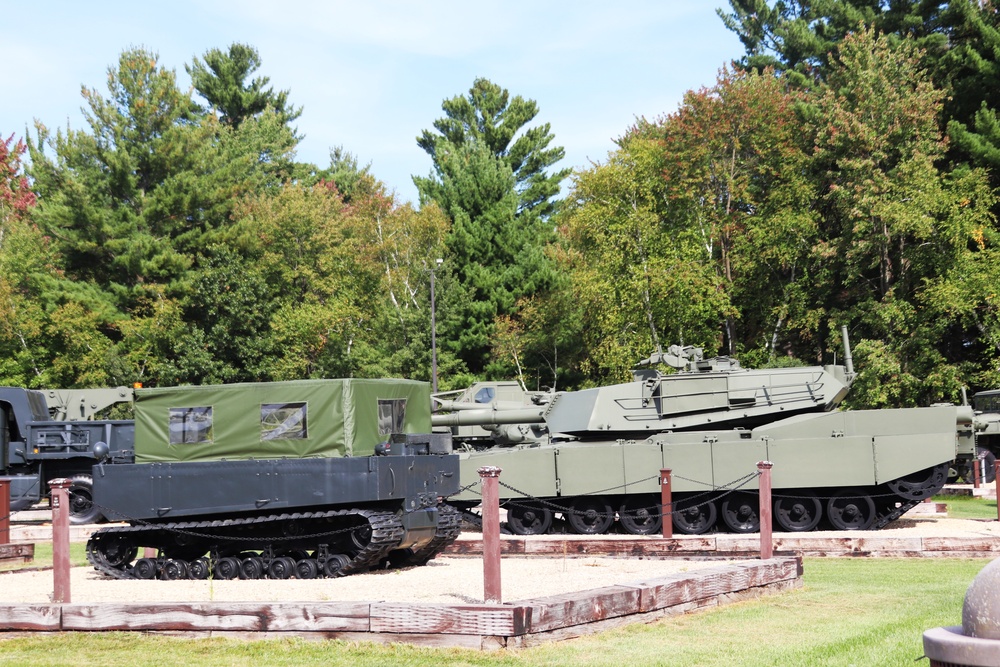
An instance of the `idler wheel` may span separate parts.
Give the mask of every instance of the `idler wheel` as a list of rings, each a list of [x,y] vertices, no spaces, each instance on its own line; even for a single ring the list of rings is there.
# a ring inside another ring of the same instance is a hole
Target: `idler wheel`
[[[735,533],[758,533],[760,528],[759,505],[759,497],[748,493],[735,492],[726,496],[721,505],[721,514],[723,522],[729,530]]]
[[[789,532],[801,532],[813,530],[818,524],[822,516],[822,508],[821,503],[812,492],[791,490],[786,492],[788,496],[776,497],[773,503],[773,513],[775,522],[780,529]]]
[[[847,489],[839,492],[829,499],[827,503],[827,518],[832,527],[837,530],[867,530],[872,524],[876,514],[875,505],[872,499],[868,496],[856,489]]]
[[[319,571],[319,563],[314,559],[306,558],[298,561],[295,566],[295,572],[298,579],[312,579],[317,578]]]
[[[163,566],[163,578],[167,580],[179,580],[188,578],[189,568],[187,561],[179,559],[168,559]]]
[[[579,534],[600,534],[605,533],[614,521],[614,511],[608,502],[602,498],[588,497],[579,497],[574,500],[569,511],[566,513],[568,522],[572,530]]]
[[[909,500],[922,500],[932,496],[942,489],[948,478],[950,464],[943,463],[936,466],[919,471],[887,483],[888,487],[899,496]],[[992,471],[994,466],[988,466],[988,470]]]
[[[507,523],[512,533],[519,535],[535,535],[547,533],[552,525],[553,517],[550,509],[536,504],[516,500],[510,502],[507,506]]]
[[[635,535],[647,535],[659,533],[662,528],[662,510],[661,506],[654,497],[646,496],[631,496],[624,501],[619,509],[619,523],[627,533]]]
[[[135,562],[133,569],[133,574],[138,579],[155,579],[159,569],[155,558],[142,558]]]
[[[223,557],[218,560],[215,565],[215,578],[225,580],[229,580],[237,578],[240,573],[240,560],[234,557]]]
[[[672,517],[674,528],[681,534],[703,534],[712,528],[717,518],[717,510],[713,501],[707,501],[699,503],[694,500],[682,500],[675,503]]]
[[[357,526],[354,530],[350,532],[350,539],[353,546],[357,551],[360,551],[366,547],[371,542],[372,536],[372,526],[366,520],[366,522]]]
[[[97,534],[93,535],[89,546],[110,566],[116,568],[122,568],[133,560],[138,553],[138,549],[133,540],[124,535],[111,533],[107,534]]]
[[[189,567],[189,575],[191,579],[199,580],[203,580],[208,578],[211,572],[210,564],[208,558],[202,557],[190,562]]]

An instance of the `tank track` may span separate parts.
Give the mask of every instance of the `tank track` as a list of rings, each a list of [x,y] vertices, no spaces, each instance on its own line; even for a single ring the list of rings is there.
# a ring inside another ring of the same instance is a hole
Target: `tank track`
[[[232,551],[244,550],[265,551],[283,540],[276,536],[260,537],[270,529],[286,527],[297,521],[315,521],[345,519],[360,517],[367,520],[368,526],[355,526],[353,530],[361,529],[370,535],[368,541],[336,571],[335,576],[343,576],[380,566],[395,546],[399,544],[405,533],[401,520],[394,512],[360,509],[347,509],[318,512],[266,515],[235,519],[110,526],[96,531],[88,541],[86,549],[88,561],[101,573],[116,579],[138,579],[132,563],[141,547],[152,547],[161,551],[156,560],[163,561],[162,548],[166,536],[177,536],[170,548],[185,549],[205,555],[224,544]],[[321,544],[323,536],[311,538],[295,538],[298,543],[313,541],[317,550],[324,551],[327,544]],[[243,536],[221,535],[233,531],[246,531]],[[351,532],[349,528],[335,530],[330,533]]]
[[[437,529],[434,538],[425,545],[415,550],[411,549],[398,550],[389,554],[389,559],[391,564],[398,567],[424,565],[440,553],[457,538],[461,531],[461,524],[462,516],[459,510],[449,505],[438,505],[439,516]]]
[[[877,513],[873,523],[869,530],[879,530],[901,517],[907,512],[923,502],[923,500],[912,500],[900,498],[901,503],[899,507],[895,507],[884,513],[880,512]]]

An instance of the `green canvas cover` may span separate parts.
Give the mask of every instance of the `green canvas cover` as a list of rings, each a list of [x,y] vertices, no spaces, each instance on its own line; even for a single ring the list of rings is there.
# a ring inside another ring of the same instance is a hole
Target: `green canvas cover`
[[[420,381],[375,379],[326,379],[263,383],[138,389],[135,400],[136,462],[207,461],[225,459],[364,456],[373,454],[376,445],[387,440],[389,432],[426,433],[431,432],[429,384]]]

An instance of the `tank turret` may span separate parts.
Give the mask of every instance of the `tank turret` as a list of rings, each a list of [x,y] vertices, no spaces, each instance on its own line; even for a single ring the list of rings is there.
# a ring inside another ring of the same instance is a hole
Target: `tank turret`
[[[523,442],[523,438],[508,442],[502,437],[510,429],[497,429],[499,425],[540,424],[554,437],[579,439],[644,438],[654,433],[716,428],[750,428],[798,414],[832,411],[846,398],[854,374],[846,366],[802,367],[753,370],[742,368],[738,361],[729,357],[704,358],[700,348],[672,346],[666,354],[655,354],[639,363],[631,382],[545,396],[548,402],[528,407],[513,401],[482,403],[436,401],[432,422],[435,427],[453,427],[453,435],[458,442],[470,441],[457,427],[480,428],[479,439],[490,435],[496,445]],[[663,362],[675,371],[666,373],[652,367]]]

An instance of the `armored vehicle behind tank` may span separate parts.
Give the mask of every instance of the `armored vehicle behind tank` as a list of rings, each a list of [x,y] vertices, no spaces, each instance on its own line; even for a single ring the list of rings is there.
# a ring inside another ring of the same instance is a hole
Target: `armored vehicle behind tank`
[[[450,435],[430,433],[428,384],[402,380],[354,380],[303,381],[136,390],[135,463],[94,466],[94,500],[108,516],[125,520],[131,525],[106,527],[94,533],[87,545],[88,560],[101,572],[117,578],[231,578],[339,576],[386,564],[422,564],[434,556],[458,535],[458,514],[439,499],[458,490],[458,457],[451,454]],[[143,549],[154,549],[157,555],[135,559]]]
[[[975,415],[977,435],[976,442],[976,456],[960,463],[957,467],[957,474],[970,484],[974,477],[972,465],[978,466],[981,480],[987,483],[992,483],[995,479],[995,465],[997,458],[1000,454],[1000,390],[979,391],[973,396],[972,405]]]
[[[882,527],[940,489],[960,446],[967,449],[973,440],[971,410],[960,406],[843,412],[837,410],[854,378],[849,349],[845,344],[845,365],[749,370],[727,357],[704,359],[696,348],[671,348],[670,354],[649,359],[629,383],[556,394],[531,422],[545,429],[545,436],[522,443],[510,442],[499,428],[492,448],[462,452],[462,484],[474,483],[479,466],[500,466],[501,497],[506,503],[510,530],[525,535],[565,528],[576,533],[602,533],[617,529],[638,535],[660,532],[659,470],[673,470],[673,526],[681,533],[700,533],[713,529],[752,533],[759,527],[756,461],[773,461],[774,515],[777,527],[790,531],[812,530],[821,525],[844,530]],[[526,421],[526,411],[485,410],[434,415],[437,428],[476,423],[492,426]],[[649,367],[663,360],[679,371],[666,374]],[[474,505],[475,492],[465,492],[454,500]]]

